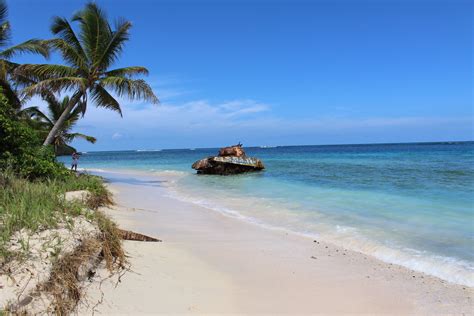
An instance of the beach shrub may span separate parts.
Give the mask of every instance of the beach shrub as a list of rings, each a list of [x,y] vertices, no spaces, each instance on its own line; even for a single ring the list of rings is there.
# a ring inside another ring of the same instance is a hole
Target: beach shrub
[[[78,174],[73,173],[69,173],[66,177],[62,178],[63,187],[65,191],[86,190],[90,192],[89,198],[87,200],[87,206],[91,209],[96,210],[98,207],[105,206],[112,204],[112,198],[110,193],[104,184],[104,179],[101,177],[88,174],[84,173]]]
[[[10,169],[22,176],[31,179],[46,177],[50,178],[67,176],[68,171],[64,166],[56,161],[52,148],[48,147],[42,146],[40,138],[35,130],[28,124],[17,116],[16,112],[8,102],[5,96],[0,91],[0,170]]]

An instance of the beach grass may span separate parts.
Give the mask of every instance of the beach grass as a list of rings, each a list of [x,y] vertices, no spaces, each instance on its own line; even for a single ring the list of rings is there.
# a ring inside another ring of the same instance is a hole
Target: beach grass
[[[59,179],[45,179],[41,181],[32,181],[16,176],[11,171],[0,172],[0,185],[2,189],[0,193],[0,257],[5,260],[9,255],[6,245],[15,232],[25,229],[32,233],[57,226],[59,222],[63,222],[68,216],[73,217],[84,213],[84,208],[96,210],[99,206],[111,203],[111,198],[101,178],[89,175],[69,176]],[[86,201],[68,201],[63,197],[66,191],[87,190],[91,193]]]
[[[111,272],[119,271],[125,267],[126,261],[119,230],[114,222],[97,208],[112,203],[111,196],[104,183],[102,178],[86,174],[77,175],[73,173],[64,177],[38,180],[33,181],[19,176],[10,171],[2,171],[0,175],[0,185],[2,189],[0,193],[0,271],[10,263],[28,258],[29,250],[29,240],[19,240],[21,250],[11,251],[11,241],[15,233],[24,230],[30,235],[40,231],[56,228],[61,224],[72,222],[75,216],[83,215],[91,221],[100,231],[99,235],[88,236],[81,241],[80,245],[71,252],[65,252],[59,247],[56,254],[52,256],[51,274],[47,280],[37,285],[32,295],[37,296],[44,292],[51,297],[51,307],[55,314],[66,315],[72,312],[83,297],[84,291],[81,281],[84,266],[91,262],[97,264],[103,260],[107,269]],[[89,193],[85,199],[76,199],[70,200],[65,198],[65,192],[87,190]],[[8,310],[15,312],[19,307],[9,305]],[[74,225],[65,225],[72,230]]]

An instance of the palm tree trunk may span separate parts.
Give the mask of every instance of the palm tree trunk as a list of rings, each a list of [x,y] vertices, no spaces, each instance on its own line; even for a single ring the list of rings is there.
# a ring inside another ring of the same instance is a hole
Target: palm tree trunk
[[[55,137],[60,130],[69,114],[80,99],[84,93],[77,91],[70,100],[67,106],[48,134],[43,144],[43,146],[51,145],[53,142]]]

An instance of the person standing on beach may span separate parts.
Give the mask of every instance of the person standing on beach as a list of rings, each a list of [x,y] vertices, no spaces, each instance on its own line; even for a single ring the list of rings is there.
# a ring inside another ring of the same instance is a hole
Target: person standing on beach
[[[75,151],[72,155],[72,160],[71,171],[73,171],[73,170],[77,172],[77,168],[79,156],[80,155],[76,152]]]

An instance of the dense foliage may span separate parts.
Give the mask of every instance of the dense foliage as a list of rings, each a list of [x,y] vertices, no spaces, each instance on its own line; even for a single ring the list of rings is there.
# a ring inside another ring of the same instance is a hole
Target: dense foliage
[[[31,120],[27,121],[32,124],[44,140],[48,134],[65,110],[70,100],[69,96],[60,99],[50,92],[43,93],[43,99],[47,102],[48,110],[44,112],[35,106],[26,108],[20,111],[22,115]],[[95,137],[72,131],[80,118],[82,113],[82,109],[77,107],[69,113],[60,127],[53,140],[54,151],[57,156],[67,154],[65,155],[70,155],[76,150],[68,145],[75,139],[80,138],[92,143],[97,142]]]
[[[28,124],[16,115],[16,112],[9,103],[4,95],[0,91],[0,169],[9,169],[22,176],[31,179],[42,177],[52,178],[65,176],[68,172],[65,167],[56,161],[52,148],[41,146],[42,142],[37,132]]]

